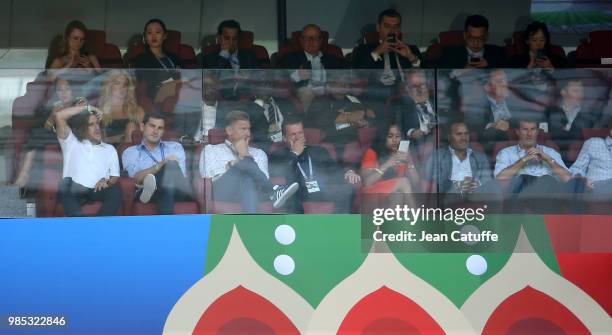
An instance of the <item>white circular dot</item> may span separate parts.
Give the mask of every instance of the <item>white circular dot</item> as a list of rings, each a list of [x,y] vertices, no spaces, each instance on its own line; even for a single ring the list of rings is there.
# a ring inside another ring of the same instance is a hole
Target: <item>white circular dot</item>
[[[467,258],[466,265],[467,269],[470,273],[474,275],[479,276],[485,273],[487,269],[487,262],[484,257],[483,257],[479,255],[473,255]]]
[[[274,260],[274,267],[277,272],[282,275],[290,275],[295,269],[295,263],[294,261],[290,256],[286,255],[278,255]]]
[[[296,232],[295,231],[291,226],[285,224],[277,227],[274,232],[277,242],[283,245],[287,245],[292,244],[295,240],[296,236]]]

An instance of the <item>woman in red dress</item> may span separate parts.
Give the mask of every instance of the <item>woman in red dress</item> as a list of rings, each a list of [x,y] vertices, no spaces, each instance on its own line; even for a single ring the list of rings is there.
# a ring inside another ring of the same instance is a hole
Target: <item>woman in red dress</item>
[[[418,185],[418,174],[413,163],[411,156],[408,152],[402,152],[398,151],[401,139],[401,130],[397,124],[392,124],[387,127],[380,128],[378,133],[371,148],[367,150],[362,160],[361,167],[361,174],[364,186],[363,192],[368,193],[412,193],[416,188],[412,185]]]

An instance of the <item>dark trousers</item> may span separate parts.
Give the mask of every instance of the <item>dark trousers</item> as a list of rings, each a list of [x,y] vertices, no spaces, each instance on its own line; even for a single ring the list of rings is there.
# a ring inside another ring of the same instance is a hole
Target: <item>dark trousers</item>
[[[319,184],[321,191],[310,194],[303,183],[300,183],[300,187],[296,195],[289,199],[287,205],[287,211],[294,213],[303,213],[304,211],[302,203],[306,201],[327,202],[333,202],[335,206],[335,213],[340,214],[350,214],[355,191],[354,187],[351,185],[346,183],[340,184]]]
[[[213,183],[213,196],[215,200],[222,201],[230,201],[234,202],[239,201],[241,205],[241,213],[256,213],[259,201],[259,193],[263,192],[265,195],[269,195],[272,191],[273,186],[267,177],[259,168],[254,159],[250,157],[246,157],[234,165]]]
[[[157,187],[151,199],[156,204],[159,214],[165,215],[174,214],[175,201],[188,201],[192,200],[191,191],[187,178],[183,174],[177,161],[168,161],[155,175]],[[137,194],[139,195],[141,191]]]
[[[81,206],[87,202],[96,201],[101,201],[102,205],[97,215],[100,216],[112,216],[117,214],[121,206],[122,198],[122,192],[120,186],[116,183],[105,189],[95,192],[91,189],[75,182],[70,178],[64,178],[60,181],[59,190],[59,202],[63,205],[66,216],[83,216],[82,210]]]

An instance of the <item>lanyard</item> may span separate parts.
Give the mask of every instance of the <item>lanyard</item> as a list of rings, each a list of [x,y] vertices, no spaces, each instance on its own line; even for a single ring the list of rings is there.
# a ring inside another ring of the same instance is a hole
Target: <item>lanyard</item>
[[[313,178],[313,171],[311,157],[309,156],[308,155],[309,172],[309,176],[307,176],[300,163],[298,162],[297,161],[298,168],[305,179],[306,180],[312,180]]]
[[[165,70],[167,70],[169,69],[167,65],[159,58],[156,55],[155,57],[156,59]],[[172,69],[176,68],[173,62],[169,57],[165,57],[168,61],[170,64]]]
[[[144,144],[143,145],[143,149],[144,151],[156,164],[160,162],[152,155],[152,154]],[[160,150],[162,162],[165,158],[163,142],[160,142]]]

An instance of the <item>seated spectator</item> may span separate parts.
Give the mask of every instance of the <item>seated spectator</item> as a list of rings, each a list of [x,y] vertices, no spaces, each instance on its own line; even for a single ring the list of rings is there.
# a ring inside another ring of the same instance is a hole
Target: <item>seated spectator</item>
[[[15,185],[24,189],[24,194],[28,189],[35,192],[39,189],[42,183],[42,153],[46,145],[57,144],[57,136],[55,132],[55,116],[58,111],[68,107],[71,107],[76,104],[74,99],[78,94],[70,81],[60,76],[56,78],[53,90],[56,96],[56,99],[51,106],[43,106],[38,109],[34,117],[35,121],[35,125],[29,130],[26,145],[22,148],[25,153],[18,176],[15,181]],[[77,105],[82,106],[86,104],[85,100],[81,98],[77,101]]]
[[[123,166],[137,186],[143,186],[138,189],[136,196],[143,203],[148,203],[151,199],[156,203],[159,214],[173,214],[175,201],[185,200],[191,200],[191,190],[187,177],[184,149],[180,143],[172,141],[161,141],[165,128],[165,119],[160,113],[154,112],[144,116],[142,129],[143,133],[142,143],[127,148],[123,153],[122,158]]]
[[[271,153],[270,158],[271,174],[285,177],[286,182],[290,184],[297,182],[300,187],[297,196],[292,198],[291,205],[288,205],[292,212],[303,213],[302,202],[307,201],[327,201],[335,203],[335,212],[346,214],[350,211],[354,188],[350,185],[360,183],[360,176],[352,169],[342,169],[329,154],[326,149],[318,146],[306,145],[303,125],[300,118],[290,116],[283,122],[283,136],[286,146]]]
[[[268,168],[268,158],[262,150],[249,146],[251,141],[250,122],[247,113],[240,111],[233,111],[227,114],[225,123],[226,127],[227,138],[224,143],[206,146],[201,155],[199,164],[201,177],[206,178],[212,178],[213,184],[213,198],[217,201],[234,201],[238,200],[241,204],[241,213],[256,213],[260,198],[259,193],[263,192],[264,196],[269,198],[273,203],[273,208],[280,208],[299,188],[298,182],[286,185],[274,185],[269,181]]]
[[[468,128],[463,121],[454,121],[449,124],[447,135],[448,147],[443,146],[437,149],[431,154],[427,160],[424,171],[424,179],[437,185],[437,193],[457,193],[464,194],[493,192],[497,192],[497,186],[494,180],[488,159],[484,153],[470,148],[470,133]]]
[[[146,84],[146,89],[147,95],[152,102],[162,102],[165,98],[176,94],[176,85],[181,76],[179,70],[180,64],[177,55],[163,49],[163,43],[167,37],[167,31],[166,26],[162,20],[155,18],[150,20],[145,24],[143,32],[144,52],[137,56],[134,62],[134,67],[137,68],[136,75],[138,82]]]
[[[473,15],[467,17],[464,26],[464,34],[465,46],[460,46],[443,48],[442,55],[437,67],[444,68],[458,69],[467,68],[494,68],[503,67],[505,64],[504,50],[498,46],[486,44],[488,36],[489,24],[488,20],[482,15]]]
[[[508,140],[507,132],[510,125],[510,120],[513,116],[507,100],[509,93],[508,80],[504,69],[496,69],[489,72],[486,81],[483,86],[485,94],[485,100],[482,105],[474,106],[474,109],[464,111],[466,123],[470,129],[477,132],[479,137],[479,141],[485,145],[486,151],[490,151],[495,142]]]
[[[361,45],[355,50],[353,57],[353,67],[360,69],[381,69],[384,71],[379,75],[377,80],[385,86],[393,85],[399,81],[404,81],[402,70],[421,66],[421,55],[419,49],[414,45],[409,45],[402,40],[401,31],[401,15],[395,10],[389,9],[380,13],[378,17],[377,31],[379,36],[379,40],[375,42]]]
[[[358,129],[369,126],[374,124],[376,115],[373,110],[362,104],[360,100],[351,94],[351,79],[347,73],[339,72],[332,75],[329,79],[327,95],[319,96],[314,98],[309,111],[305,119],[305,127],[321,129],[326,135],[326,141],[335,145],[338,153],[338,157],[342,157],[343,146],[347,143],[358,140]]]
[[[246,49],[239,49],[238,44],[241,32],[241,28],[239,22],[232,20],[225,20],[218,25],[217,32],[217,42],[220,47],[219,52],[206,55],[202,54],[198,55],[197,60],[200,67],[207,69],[232,69],[236,70],[245,69],[253,69],[258,68],[257,60],[254,51]]]
[[[510,185],[508,191],[512,193],[534,194],[551,193],[566,193],[571,190],[568,181],[572,178],[559,153],[553,149],[537,143],[539,129],[537,120],[519,119],[516,130],[519,141],[517,145],[510,146],[502,150],[497,154],[494,174],[497,180],[510,180]]]
[[[520,42],[524,43],[524,53],[513,56],[509,63],[511,67],[522,68],[541,68],[548,69],[565,67],[567,61],[564,57],[557,55],[552,52],[550,41],[550,34],[546,24],[538,21],[534,21],[527,26],[524,33],[525,40]]]
[[[428,84],[426,74],[421,70],[413,70],[406,73],[406,82],[401,85],[402,91],[402,101],[395,106],[397,122],[401,128],[403,137],[407,138],[416,144],[434,136],[434,131],[438,123],[437,118],[435,105],[430,97],[430,88]]]
[[[586,178],[586,185],[587,191],[597,194],[612,194],[612,117],[608,122],[609,135],[605,138],[594,137],[587,140],[583,145],[578,157],[570,169],[573,176]]]
[[[222,99],[220,94],[219,79],[217,75],[207,71],[204,74],[202,91],[202,109],[191,112],[177,113],[174,116],[174,130],[183,136],[181,142],[190,142],[191,138],[195,142],[204,143],[208,143],[208,131],[211,129],[224,127],[225,115],[233,109],[233,105]]]
[[[122,198],[121,189],[117,183],[119,176],[119,162],[116,150],[112,145],[102,142],[102,134],[100,123],[102,116],[100,110],[90,105],[76,106],[63,109],[56,113],[56,129],[63,156],[63,167],[62,180],[59,186],[59,201],[63,205],[66,216],[82,216],[82,203],[89,201],[101,201],[102,205],[98,213],[99,216],[109,216],[117,214],[121,206]]]
[[[285,117],[297,114],[295,104],[286,98],[282,88],[279,88],[277,72],[272,70],[263,71],[258,70],[252,82],[253,87],[254,99],[252,103],[246,105],[244,110],[248,113],[252,127],[253,141],[261,148],[265,150],[272,143],[278,143],[282,142],[282,125]]]
[[[314,24],[308,24],[302,29],[301,33],[300,44],[303,50],[288,54],[281,59],[279,66],[286,69],[297,69],[291,73],[290,77],[295,84],[297,89],[297,95],[302,103],[306,112],[310,104],[315,95],[320,95],[324,93],[325,85],[327,81],[326,69],[341,69],[345,67],[344,60],[332,54],[322,52],[321,48],[323,44],[322,33],[320,27]]]
[[[366,151],[361,164],[361,170],[360,174],[362,179],[365,193],[413,193],[414,187],[419,181],[419,177],[412,159],[409,153],[399,151],[399,147],[401,140],[401,130],[399,126],[394,123],[385,127],[380,127],[377,135],[371,148]]]
[[[548,130],[556,144],[559,146],[563,157],[565,157],[571,143],[582,139],[582,129],[587,128],[592,128],[597,114],[593,111],[587,109],[583,104],[584,92],[584,88],[580,79],[569,80],[564,82],[560,91],[561,100],[557,106],[552,106],[547,110],[548,122]]]
[[[48,68],[56,70],[50,72],[51,79],[55,79],[55,77],[70,69],[76,68],[93,70],[100,72],[100,64],[96,57],[87,53],[84,48],[87,33],[87,29],[83,23],[75,20],[71,22],[66,26],[60,46],[58,50],[54,50],[49,54],[47,62]]]
[[[144,109],[137,104],[135,92],[135,87],[131,77],[123,71],[119,70],[112,70],[108,74],[103,83],[101,96],[99,102],[99,108],[102,113],[103,123],[105,126],[105,141],[112,144],[121,143],[131,143],[133,130],[137,130],[144,117]]]

